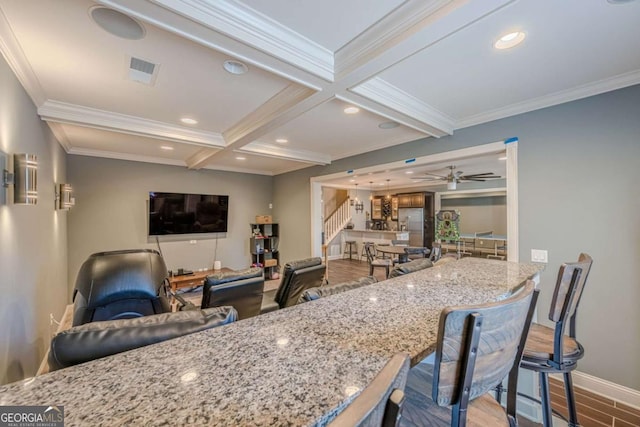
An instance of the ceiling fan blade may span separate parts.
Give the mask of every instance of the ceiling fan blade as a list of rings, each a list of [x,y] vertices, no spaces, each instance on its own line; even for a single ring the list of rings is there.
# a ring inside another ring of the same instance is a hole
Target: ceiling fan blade
[[[460,179],[466,179],[481,178],[486,179],[497,178],[501,178],[501,176],[495,175],[492,174],[494,173],[483,173],[481,174],[472,174],[461,176]]]
[[[458,180],[461,181],[470,181],[481,182],[485,182],[486,180],[487,179],[479,178],[462,178]]]
[[[439,179],[447,179],[447,177],[445,176],[440,175],[427,172],[423,173],[426,175],[434,176],[432,177],[437,177]]]

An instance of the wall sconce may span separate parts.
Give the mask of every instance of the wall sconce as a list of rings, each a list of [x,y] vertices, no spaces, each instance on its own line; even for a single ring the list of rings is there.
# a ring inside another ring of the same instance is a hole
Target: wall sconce
[[[14,154],[14,173],[10,173],[7,169],[2,168],[2,186],[5,188],[11,185],[14,187],[14,204],[24,204],[33,205],[37,204],[37,156],[29,154]]]
[[[75,198],[73,198],[73,190],[71,184],[60,184],[56,189],[56,208],[60,210],[68,210],[75,205]]]

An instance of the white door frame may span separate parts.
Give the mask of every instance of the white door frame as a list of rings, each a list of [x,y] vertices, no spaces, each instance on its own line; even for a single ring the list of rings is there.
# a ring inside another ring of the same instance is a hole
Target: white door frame
[[[417,158],[411,164],[411,168],[417,165],[451,161],[461,158],[465,158],[494,153],[503,152],[506,148],[507,214],[507,260],[514,261],[519,261],[518,234],[518,178],[517,167],[518,163],[517,154],[518,138],[510,138],[506,140],[490,143],[457,150],[448,151]],[[322,183],[336,178],[345,177],[345,171],[336,173],[310,178],[310,196],[311,252],[312,256],[322,256],[322,243],[321,239],[323,228],[322,193]],[[406,166],[405,160],[368,167],[356,170],[358,174],[366,174],[370,172],[377,172],[389,169],[396,169]]]

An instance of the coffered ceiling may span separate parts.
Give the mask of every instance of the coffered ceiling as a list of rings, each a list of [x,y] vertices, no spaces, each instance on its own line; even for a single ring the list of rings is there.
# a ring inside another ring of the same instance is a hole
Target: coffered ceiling
[[[427,137],[438,138],[464,127],[640,83],[640,1],[604,0],[269,0],[100,0],[0,0],[0,49],[67,153],[203,168],[273,175]],[[527,35],[522,45],[499,51],[492,46],[500,36],[518,30]],[[108,7],[107,20],[124,38],[102,29],[93,19],[96,8]],[[249,71],[237,76],[222,68],[226,60],[242,61]],[[131,79],[131,58],[144,66],[132,74],[150,78],[148,84]],[[489,166],[478,159],[478,165],[466,164],[465,172]],[[344,114],[345,107],[359,107],[356,114]],[[378,125],[390,122],[397,126],[384,129]],[[194,119],[197,123],[184,124],[182,118]]]

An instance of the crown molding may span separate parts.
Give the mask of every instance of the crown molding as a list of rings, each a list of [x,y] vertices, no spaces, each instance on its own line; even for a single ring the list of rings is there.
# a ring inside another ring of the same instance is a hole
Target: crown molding
[[[233,151],[244,153],[274,158],[321,165],[326,165],[331,163],[331,157],[325,154],[304,150],[297,150],[262,142],[257,141],[246,145],[239,149]]]
[[[53,134],[66,153],[69,153],[72,148],[70,141],[62,125],[63,124],[52,122],[47,122],[47,124],[51,130]]]
[[[636,70],[609,78],[586,84],[533,99],[467,117],[455,122],[455,129],[459,129],[500,119],[580,99],[619,89],[640,83],[640,70]]]
[[[390,108],[401,113],[428,125],[436,130],[436,132],[428,132],[435,136],[442,136],[442,133],[452,135],[454,128],[454,119],[413,96],[392,85],[381,78],[375,77],[351,89],[351,91],[375,102]]]
[[[222,171],[239,173],[260,175],[273,176],[274,174],[272,171],[268,170],[243,168],[225,165],[218,165],[212,164],[214,165],[208,165],[202,168],[202,169]]]
[[[93,128],[112,131],[182,143],[188,143],[208,147],[225,148],[225,143],[220,133],[202,131],[128,115],[52,100],[47,100],[37,110],[42,119],[48,122],[64,123]]]
[[[13,31],[2,10],[0,8],[0,50],[13,72],[36,106],[41,104],[45,101],[46,97],[41,85],[25,55]]]
[[[335,74],[337,79],[343,77],[369,62],[393,46],[410,37],[422,28],[430,24],[434,14],[444,6],[456,6],[464,2],[457,0],[409,0],[373,25],[338,50],[335,55]]]
[[[185,167],[184,161],[180,160],[149,156],[139,155],[124,153],[91,149],[79,148],[71,147],[67,154],[93,157],[106,158],[111,159],[150,163]]]
[[[209,1],[203,0],[153,0],[154,3],[199,23],[216,31],[220,32],[309,72],[328,81],[333,81],[334,73],[334,57],[333,52],[327,49],[272,19],[241,3],[224,0]]]

